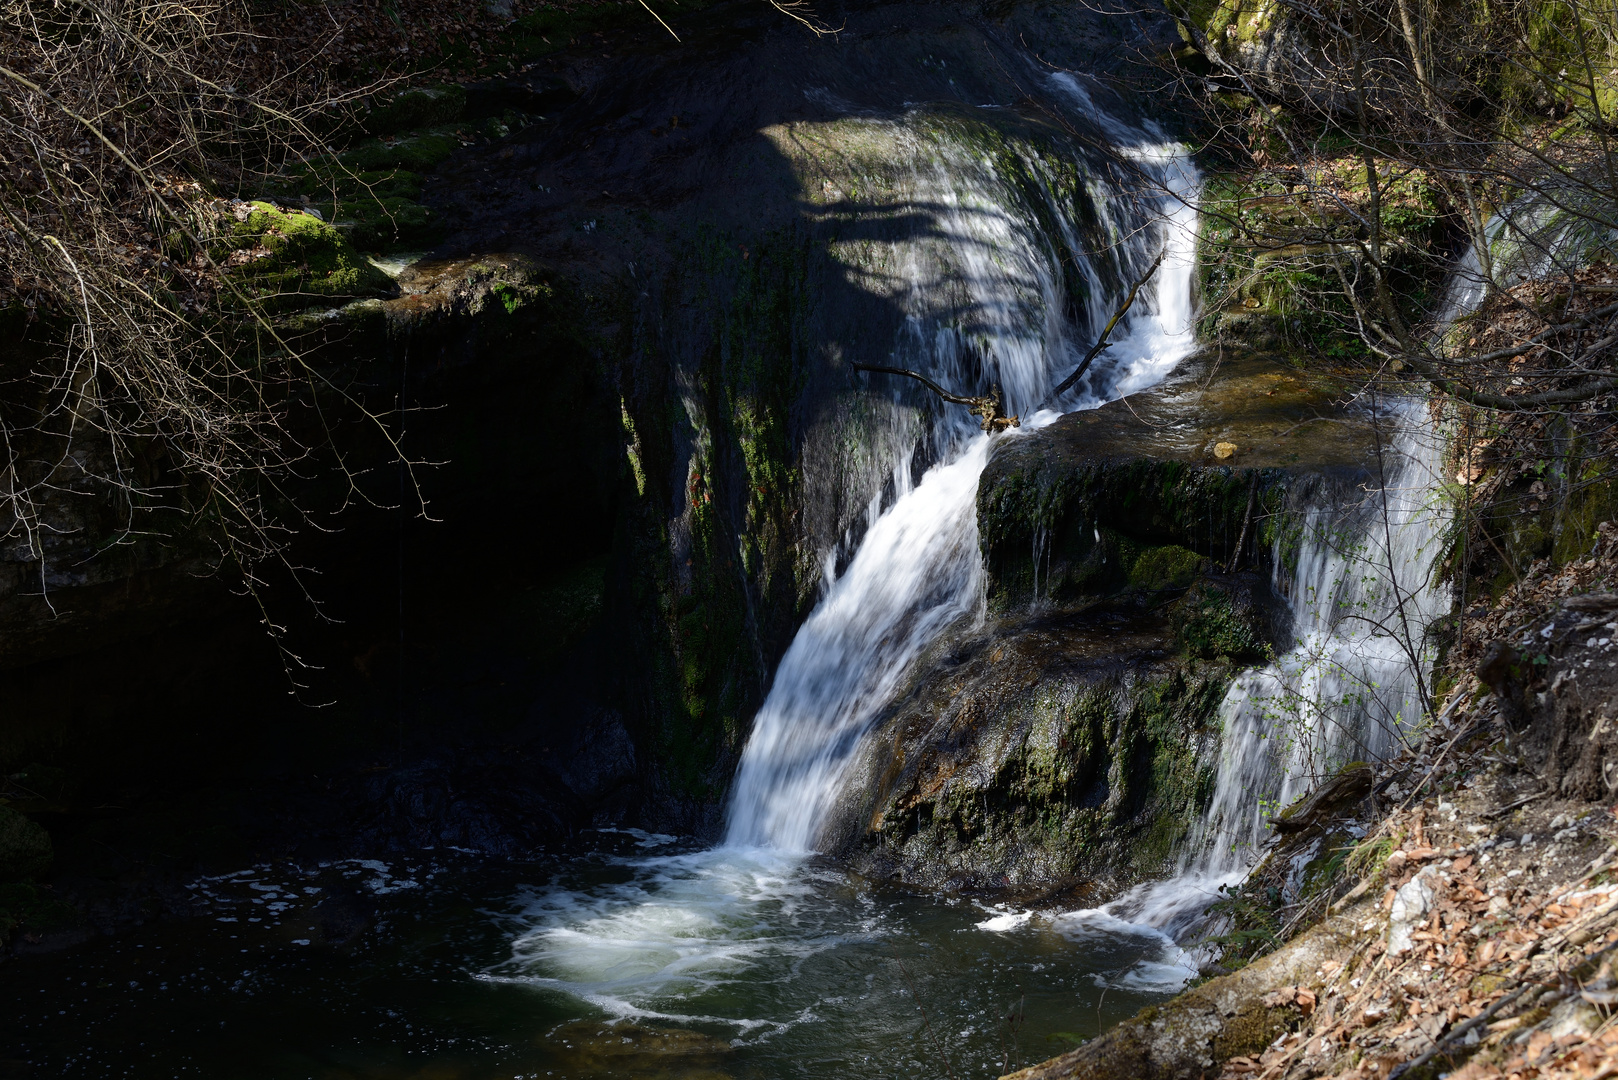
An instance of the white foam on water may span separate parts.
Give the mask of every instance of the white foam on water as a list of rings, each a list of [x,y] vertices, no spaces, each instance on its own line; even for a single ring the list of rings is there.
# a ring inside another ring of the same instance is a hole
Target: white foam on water
[[[573,878],[526,891],[511,922],[517,931],[510,960],[483,977],[554,989],[592,1003],[610,1015],[627,1018],[700,1020],[730,1024],[743,1031],[781,1025],[776,1019],[677,1013],[669,1009],[726,987],[762,963],[790,964],[876,930],[872,923],[850,925],[842,908],[822,898],[833,881],[806,871],[799,860],[768,852],[717,849],[685,855],[605,859],[600,863],[627,880],[583,882]]]
[[[876,923],[851,918],[847,896],[833,905],[827,892],[848,884],[819,877],[806,860],[862,738],[917,656],[950,624],[982,617],[983,577],[976,518],[977,485],[994,443],[960,407],[952,407],[889,446],[892,506],[872,500],[866,533],[841,575],[828,555],[825,593],[790,645],[755,721],[733,786],[725,844],[705,853],[617,860],[621,882],[563,880],[527,894],[515,918],[513,956],[486,977],[555,989],[619,1017],[699,1019],[700,1003],[759,969],[788,969],[820,951],[880,933]],[[1021,187],[1000,176],[978,149],[951,143],[947,135],[910,133],[917,205],[933,215],[933,228],[896,247],[886,265],[902,267],[909,322],[893,360],[965,392],[987,376],[1003,388],[1008,413],[1030,413],[1023,428],[993,438],[1016,438],[1074,410],[1155,385],[1194,349],[1192,288],[1200,175],[1183,147],[1101,117],[1137,172],[1133,182],[1082,164],[1092,208],[1106,226],[1108,246],[1092,252],[1068,222],[1053,179],[1043,219],[1058,221],[1062,235],[1045,234]],[[1089,373],[1058,401],[1049,391],[1075,367],[1128,288],[1162,251],[1164,262]],[[1175,946],[1163,934],[1113,921],[1106,935],[1141,935],[1149,964],[1174,964]],[[1087,309],[1070,321],[1059,250],[1086,278]],[[977,924],[981,930],[1006,934],[1037,922],[1027,912],[1000,912]],[[1093,116],[1102,116],[1076,83],[1057,75],[1050,85]],[[701,1018],[737,1026],[810,1022],[813,1012],[789,1018]],[[1154,987],[1155,969],[1136,965],[1128,977]],[[917,479],[909,471],[919,449],[934,464]],[[1062,932],[1082,936],[1081,919]],[[1025,162],[1035,176],[1049,163]]]

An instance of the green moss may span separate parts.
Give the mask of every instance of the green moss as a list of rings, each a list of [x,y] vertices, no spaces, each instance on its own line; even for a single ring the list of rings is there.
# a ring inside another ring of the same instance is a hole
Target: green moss
[[[1207,659],[1223,657],[1238,661],[1256,661],[1267,656],[1268,647],[1252,612],[1238,611],[1229,594],[1223,590],[1205,587],[1195,589],[1177,607],[1173,620],[1177,638],[1189,656]]]
[[[443,233],[430,209],[408,198],[394,197],[367,199],[362,197],[344,205],[342,209],[352,216],[336,223],[340,229],[346,225],[348,238],[358,248],[375,251],[396,248],[425,247],[438,241]]]
[[[980,488],[978,506],[981,539],[990,573],[989,598],[992,610],[1006,611],[1031,598],[1036,578],[1043,597],[1058,599],[1108,595],[1129,587],[1152,589],[1182,588],[1190,584],[1203,560],[1228,561],[1241,530],[1254,477],[1248,470],[1199,467],[1176,461],[1135,459],[1073,462],[1040,461],[1020,471],[997,476]]]
[[[686,539],[678,565],[669,566],[648,536],[648,560],[636,570],[648,610],[657,609],[666,655],[655,656],[656,705],[651,733],[677,795],[706,800],[719,796],[767,677],[764,656],[782,650],[804,612],[812,583],[798,549],[793,519],[801,486],[788,424],[802,387],[802,319],[808,308],[805,233],[790,230],[744,240],[712,230],[687,243],[688,258],[670,302],[711,312],[704,337],[674,346],[689,359],[680,392],[647,399],[626,394],[620,406],[630,476],[638,499],[657,490],[651,478],[682,466],[686,479],[671,511]],[[645,365],[655,369],[662,324],[688,324],[684,317],[647,326]],[[664,458],[676,441],[691,448],[684,460]]]
[[[1225,1061],[1234,1056],[1257,1057],[1277,1038],[1289,1029],[1289,1010],[1282,1008],[1265,1008],[1259,1000],[1248,998],[1237,1010],[1235,1014],[1226,1018],[1213,1040],[1212,1051],[1216,1061]]]
[[[1560,566],[1588,557],[1599,536],[1597,525],[1603,522],[1618,520],[1618,487],[1609,477],[1612,469],[1604,462],[1591,459],[1585,463],[1573,491],[1556,507],[1554,518],[1554,538],[1551,553],[1554,564]]]
[[[436,128],[399,138],[377,138],[364,141],[341,154],[338,160],[349,170],[358,173],[399,169],[420,173],[430,172],[441,162],[461,147],[461,140],[453,128]]]
[[[372,109],[364,118],[363,125],[368,134],[379,136],[420,128],[449,124],[461,118],[465,108],[467,95],[463,87],[455,85],[408,89],[394,96],[391,101]]]
[[[958,771],[942,788],[902,789],[876,814],[876,841],[906,866],[914,879],[962,885],[959,875],[997,886],[1048,886],[1052,881],[1079,880],[1103,874],[1115,881],[1127,881],[1167,871],[1187,828],[1211,798],[1215,772],[1205,752],[1216,734],[1217,712],[1229,674],[1223,666],[1206,665],[1196,670],[1174,666],[1137,680],[1038,685],[1025,697],[995,704],[996,726],[1016,739],[1015,749],[1000,759],[992,774]]]
[[[227,247],[244,252],[268,251],[267,257],[252,258],[231,272],[233,277],[259,298],[280,299],[276,306],[285,307],[317,300],[385,295],[394,291],[391,279],[369,263],[337,229],[312,215],[281,210],[269,202],[252,202],[250,214],[229,233]]]
[[[1369,210],[1371,190],[1362,161],[1346,154],[1332,159],[1330,147],[1321,146],[1323,178],[1333,194],[1314,198],[1296,189],[1290,177],[1263,169],[1213,174],[1205,187],[1203,229],[1199,242],[1199,270],[1205,303],[1201,332],[1226,335],[1255,348],[1280,350],[1294,356],[1363,361],[1369,355],[1358,335],[1352,300],[1344,291],[1343,276],[1362,283],[1369,278],[1356,253],[1363,216]],[[1385,265],[1395,297],[1413,318],[1442,283],[1433,253],[1443,241],[1447,203],[1442,189],[1421,169],[1396,169],[1383,161],[1378,178]],[[1287,161],[1291,152],[1278,145],[1273,155]],[[1251,105],[1233,111],[1245,115]]]
[[[1151,591],[1189,587],[1198,575],[1206,559],[1200,555],[1176,544],[1145,549],[1133,562],[1128,573],[1129,585]]]
[[[51,840],[45,829],[21,813],[6,806],[0,805],[0,881],[29,879],[41,876],[49,869],[53,856]]]

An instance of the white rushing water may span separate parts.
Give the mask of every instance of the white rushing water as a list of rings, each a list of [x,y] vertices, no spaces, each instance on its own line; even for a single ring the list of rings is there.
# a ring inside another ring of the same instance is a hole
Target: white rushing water
[[[978,481],[993,444],[963,407],[951,405],[889,448],[894,501],[874,518],[842,573],[827,568],[828,588],[784,656],[758,715],[735,780],[725,844],[702,853],[617,859],[604,880],[560,882],[531,894],[521,915],[511,963],[489,975],[554,988],[615,1015],[720,1021],[697,1012],[743,970],[797,969],[809,956],[875,930],[850,913],[806,858],[859,740],[916,657],[953,621],[982,617],[983,591],[975,506]],[[990,380],[1003,388],[1008,412],[1024,414],[1024,430],[1157,383],[1193,350],[1193,277],[1200,175],[1184,149],[1156,131],[1135,130],[1104,116],[1073,77],[1058,74],[1050,85],[1105,131],[1126,167],[1078,164],[1087,198],[1107,240],[1092,251],[1057,195],[1056,165],[1030,150],[1024,166],[1045,183],[1043,215],[1025,203],[1029,186],[998,174],[992,161],[933,121],[864,121],[911,155],[911,203],[933,218],[914,240],[893,244],[883,272],[898,268],[909,325],[886,362],[922,371],[950,388],[978,394]],[[1165,260],[1089,373],[1058,402],[1049,391],[1075,367],[1128,288],[1161,251]],[[1064,258],[1085,277],[1087,309],[1070,319],[1061,268]],[[1119,925],[1094,938],[1092,952],[1103,957],[1133,931]],[[729,1016],[741,1036],[790,1021]],[[920,396],[889,379],[871,390],[914,401]],[[918,452],[933,465],[917,478],[910,473]],[[1055,219],[1059,236],[1039,226]]]
[[[1274,545],[1275,586],[1288,602],[1294,645],[1273,663],[1236,678],[1221,705],[1220,758],[1212,803],[1182,850],[1180,871],[1169,880],[1142,885],[1100,909],[1070,913],[1057,921],[1069,928],[1119,919],[1158,928],[1174,941],[1184,942],[1225,887],[1243,880],[1268,836],[1267,820],[1347,762],[1382,760],[1424,719],[1423,689],[1433,662],[1425,631],[1449,606],[1449,593],[1435,572],[1449,515],[1440,490],[1441,442],[1418,402],[1401,402],[1383,413],[1395,435],[1384,449],[1382,474],[1359,495],[1324,488],[1306,509],[1293,572],[1289,573],[1280,535]],[[1187,973],[1195,972],[1193,958],[1186,954]]]
[[[1048,238],[1016,210],[978,156],[941,147],[927,176],[940,216],[939,227],[955,251],[955,286],[966,290],[971,313],[963,320],[980,328],[968,349],[959,332],[928,319],[935,298],[919,288],[911,297],[913,338],[924,345],[908,363],[947,385],[964,385],[964,355],[976,350],[995,374],[1011,414],[1036,409],[1072,368],[1120,301],[1123,290],[1163,251],[1165,260],[1102,361],[1056,407],[1062,411],[1092,406],[1158,382],[1194,349],[1192,295],[1199,175],[1182,148],[1107,118],[1104,128],[1154,186],[1122,192],[1092,173],[1091,194],[1115,239],[1118,270],[1110,287],[1073,232]],[[771,691],[757,716],[735,780],[726,844],[799,853],[811,851],[857,745],[918,654],[949,624],[982,612],[982,573],[974,500],[991,441],[958,406],[931,431],[937,464],[912,485],[906,453],[894,467],[899,498],[871,527],[851,562],[800,630],[777,669]],[[1060,272],[1052,245],[1065,244],[1090,280],[1087,326],[1072,326],[1062,317]],[[1058,75],[1052,83],[1096,117],[1105,117],[1071,76]],[[1026,419],[1024,431],[1052,421],[1060,412],[1047,408]]]
[[[787,987],[814,957],[893,932],[808,859],[860,741],[921,653],[951,624],[982,617],[983,575],[976,524],[976,489],[993,441],[953,405],[889,444],[892,505],[871,504],[869,527],[841,573],[828,554],[825,593],[785,654],[745,749],[733,789],[725,843],[707,852],[617,859],[605,879],[556,883],[530,896],[504,977],[553,987],[617,1016],[732,1024],[739,1039],[770,1038],[820,1014],[715,1003],[756,977]],[[1294,644],[1277,662],[1237,678],[1223,702],[1221,755],[1212,806],[1195,827],[1173,879],[1139,887],[1105,906],[1048,917],[1001,908],[971,926],[1001,935],[1040,923],[1113,967],[1086,977],[1118,994],[1171,992],[1196,972],[1193,942],[1220,887],[1240,881],[1267,835],[1266,819],[1344,761],[1381,757],[1421,713],[1420,688],[1430,666],[1421,634],[1447,601],[1430,574],[1445,519],[1434,503],[1436,447],[1419,408],[1403,403],[1391,412],[1383,475],[1359,494],[1323,490],[1305,517],[1294,560],[1276,547],[1277,586],[1290,603]],[[983,156],[937,132],[891,126],[885,137],[913,153],[913,201],[934,216],[930,233],[894,252],[886,267],[900,267],[909,326],[888,362],[922,371],[946,386],[980,393],[986,371],[1028,428],[1152,385],[1193,350],[1193,279],[1199,173],[1178,145],[1104,117],[1076,80],[1059,74],[1050,83],[1099,125],[1144,178],[1133,191],[1116,174],[1084,169],[1091,205],[1113,242],[1110,251],[1090,252],[1060,212],[1055,236],[1041,229],[1019,193]],[[1128,285],[1161,251],[1165,261],[1100,362],[1062,401],[1048,402],[1049,391],[1078,361]],[[1086,276],[1088,308],[1072,321],[1063,312],[1062,254]],[[917,457],[934,462],[918,478],[910,472]]]

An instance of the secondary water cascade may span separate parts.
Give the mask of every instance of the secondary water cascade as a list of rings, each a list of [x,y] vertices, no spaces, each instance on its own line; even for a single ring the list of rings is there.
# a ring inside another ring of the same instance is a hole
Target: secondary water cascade
[[[1344,493],[1324,484],[1302,510],[1295,560],[1290,567],[1277,534],[1272,560],[1277,591],[1287,600],[1293,645],[1272,663],[1237,676],[1221,705],[1221,753],[1212,803],[1182,850],[1179,872],[1171,879],[1140,886],[1096,912],[1076,912],[1061,918],[1076,922],[1118,919],[1157,927],[1172,941],[1187,942],[1222,889],[1243,879],[1268,837],[1268,819],[1348,762],[1382,760],[1421,723],[1426,711],[1422,692],[1434,659],[1425,631],[1447,608],[1450,596],[1434,571],[1450,516],[1440,491],[1441,443],[1418,401],[1394,401],[1374,404],[1390,437],[1382,451],[1380,470],[1359,492]]]

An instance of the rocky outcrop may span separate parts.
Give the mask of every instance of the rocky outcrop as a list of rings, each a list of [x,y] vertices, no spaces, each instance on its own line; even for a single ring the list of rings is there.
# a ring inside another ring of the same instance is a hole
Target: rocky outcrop
[[[277,296],[276,333],[308,349],[318,382],[384,417],[383,430],[294,399],[287,423],[312,448],[284,489],[307,514],[284,567],[263,566],[262,608],[242,595],[203,523],[176,515],[131,532],[98,479],[108,468],[83,447],[36,456],[65,463],[43,514],[55,527],[0,550],[0,775],[43,764],[82,779],[80,797],[39,813],[71,866],[83,808],[104,803],[160,809],[162,840],[129,840],[131,849],[195,854],[230,846],[293,845],[305,830],[326,850],[444,838],[505,851],[632,815],[662,828],[709,831],[770,671],[815,597],[826,560],[846,556],[933,406],[922,392],[874,393],[848,362],[889,359],[913,328],[893,266],[900,247],[945,260],[936,151],[999,178],[1009,205],[1044,229],[1055,211],[1104,248],[1080,172],[1108,167],[1067,103],[1045,100],[1044,61],[1101,72],[1173,33],[1166,17],[1114,17],[1086,7],[856,4],[837,37],[809,46],[800,27],[771,10],[730,3],[697,15],[680,45],[634,30],[623,48],[557,50],[500,84],[404,93],[379,105],[335,160],[237,195],[243,280]],[[499,759],[500,791],[472,799],[466,778]],[[434,243],[430,258],[357,260],[354,253]],[[1062,288],[1078,304],[1088,281],[1067,265]],[[965,294],[937,289],[941,323]],[[389,438],[399,437],[418,469],[401,469]],[[282,653],[262,630],[265,620],[287,628]],[[17,324],[4,333],[33,342],[40,327]],[[26,348],[6,352],[3,363],[34,364]]]
[[[1155,388],[1095,410],[1069,414],[1042,431],[1005,443],[985,471],[979,490],[980,531],[990,577],[990,607],[1009,609],[1035,600],[1058,603],[1119,592],[1184,588],[1207,568],[1266,567],[1277,549],[1285,560],[1295,509],[1325,485],[1347,488],[1364,478],[1376,455],[1378,428],[1366,418],[1343,408],[1330,373],[1306,371],[1258,354],[1217,355],[1205,352]]]
[[[909,690],[881,720],[848,777],[821,844],[871,874],[929,886],[1052,897],[1076,892],[1094,898],[1171,869],[1177,843],[1211,796],[1219,727],[1218,707],[1234,672],[1286,644],[1287,623],[1272,587],[1273,561],[1288,559],[1300,508],[1323,492],[1363,481],[1376,456],[1377,425],[1334,404],[1331,380],[1266,358],[1201,356],[1161,386],[1001,442],[979,484],[979,525],[988,574],[989,624],[957,633],[916,666]]]
[[[1290,999],[1283,1005],[1271,991],[1290,986],[1320,986],[1320,965],[1353,947],[1366,912],[1359,910],[1321,925],[1294,942],[1232,974],[1216,977],[1161,1005],[1150,1007],[1069,1053],[1012,1074],[1005,1080],[1192,1080],[1220,1075],[1229,1058],[1258,1055],[1275,1039],[1288,1033],[1303,1013]]]

